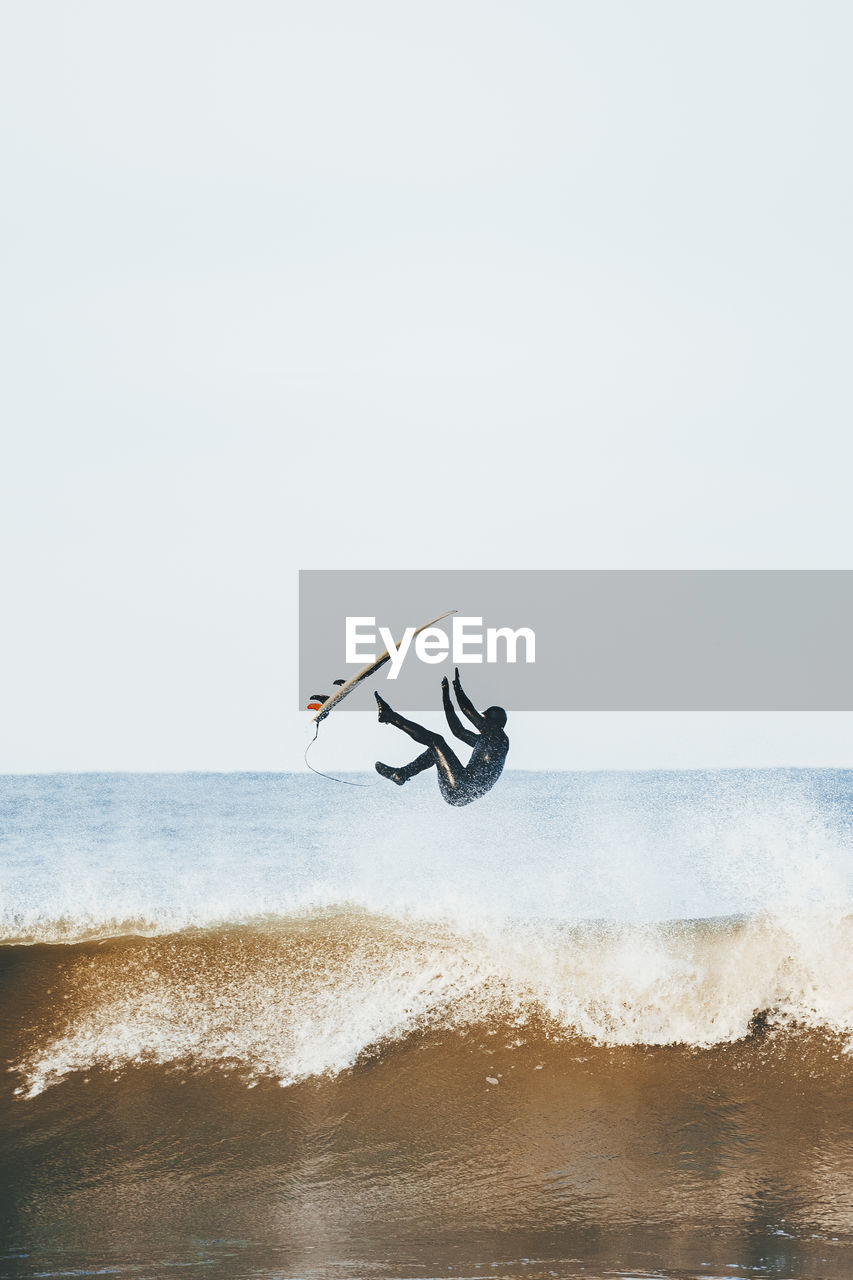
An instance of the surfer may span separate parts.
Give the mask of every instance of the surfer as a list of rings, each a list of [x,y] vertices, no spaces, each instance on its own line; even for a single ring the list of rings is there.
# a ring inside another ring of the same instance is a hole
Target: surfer
[[[409,764],[395,768],[377,760],[375,768],[381,775],[400,785],[428,768],[436,767],[441,794],[447,803],[456,806],[466,805],[489,791],[501,774],[509,747],[509,741],[504,729],[508,715],[502,707],[492,706],[482,713],[478,712],[462,689],[456,667],[453,686],[460,709],[479,732],[473,732],[462,725],[450,698],[448,678],[442,679],[442,695],[445,714],[452,733],[473,748],[469,763],[464,767],[443,736],[399,715],[376,693],[380,722],[394,725],[427,749]]]

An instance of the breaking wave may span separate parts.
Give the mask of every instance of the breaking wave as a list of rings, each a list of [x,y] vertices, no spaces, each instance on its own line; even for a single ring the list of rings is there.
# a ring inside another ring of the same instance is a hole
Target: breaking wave
[[[99,943],[7,949],[33,999],[30,1042],[15,1063],[21,1095],[31,1097],[73,1073],[100,1069],[117,1072],[138,1064],[225,1069],[251,1084],[264,1077],[287,1086],[314,1076],[336,1075],[400,1042],[481,1028],[516,1042],[580,1040],[600,1046],[680,1045],[701,1048],[739,1041],[757,1030],[820,1030],[838,1037],[845,1052],[853,1042],[853,917],[811,912],[786,922],[770,917],[640,925],[603,923],[506,925],[464,933],[443,925],[382,917],[350,909],[144,939],[134,937]]]

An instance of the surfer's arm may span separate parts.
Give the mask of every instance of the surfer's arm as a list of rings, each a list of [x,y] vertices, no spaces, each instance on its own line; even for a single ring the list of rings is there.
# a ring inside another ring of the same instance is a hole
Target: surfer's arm
[[[478,741],[478,735],[463,726],[450,699],[448,678],[444,677],[442,681],[442,693],[444,709],[447,721],[451,731],[455,736],[471,747]]]
[[[453,682],[453,686],[461,711],[478,730],[482,731],[486,724],[486,720],[476,709],[462,689],[459,676],[458,668],[455,668],[455,674]]]

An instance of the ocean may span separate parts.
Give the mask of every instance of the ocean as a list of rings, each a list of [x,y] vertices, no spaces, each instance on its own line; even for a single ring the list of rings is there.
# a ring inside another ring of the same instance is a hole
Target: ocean
[[[71,775],[0,777],[0,1278],[57,1276],[364,1277],[851,1277],[853,1272],[853,772],[826,770],[506,774],[491,794],[463,810],[444,806],[430,773],[401,788],[351,774],[357,788],[302,774]]]

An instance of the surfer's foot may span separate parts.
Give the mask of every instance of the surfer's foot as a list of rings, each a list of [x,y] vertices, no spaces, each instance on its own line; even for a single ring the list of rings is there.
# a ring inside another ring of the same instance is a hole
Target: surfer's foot
[[[375,762],[375,770],[382,776],[394,782],[398,785],[403,785],[407,779],[401,776],[397,770],[387,765],[380,761]]]
[[[378,692],[375,692],[375,697],[379,708],[378,715],[378,719],[379,723],[388,723],[390,718],[393,713],[389,705],[381,697]]]

